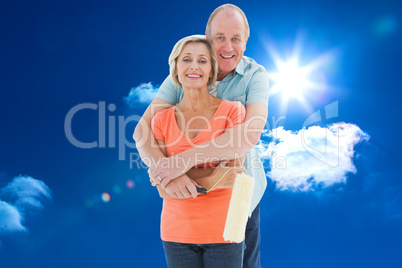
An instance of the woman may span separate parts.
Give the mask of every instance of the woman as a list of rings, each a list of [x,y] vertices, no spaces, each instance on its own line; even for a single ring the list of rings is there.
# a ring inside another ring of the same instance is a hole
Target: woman
[[[205,36],[196,35],[181,39],[174,47],[169,58],[170,73],[174,81],[183,88],[183,100],[176,106],[156,113],[151,124],[154,135],[165,156],[171,156],[210,140],[223,133],[225,129],[230,128],[244,121],[245,113],[245,107],[239,102],[231,102],[214,97],[208,93],[207,87],[216,81],[217,71],[217,62],[211,45]],[[209,190],[207,194],[199,194],[196,198],[184,199],[172,199],[158,184],[158,191],[164,199],[161,220],[161,236],[169,268],[194,267],[228,267],[233,268],[242,266],[244,242],[237,244],[226,242],[223,238],[223,232],[231,195],[232,189],[224,187],[221,183],[209,175],[211,171],[210,166],[215,166],[219,163],[213,162],[206,165],[198,166],[190,170],[187,175],[194,180],[197,186]],[[243,159],[231,161],[232,166],[241,166]]]

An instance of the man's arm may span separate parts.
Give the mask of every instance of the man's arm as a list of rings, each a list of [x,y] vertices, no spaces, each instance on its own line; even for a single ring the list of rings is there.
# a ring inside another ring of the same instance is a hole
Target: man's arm
[[[142,160],[148,167],[157,162],[161,159],[166,157],[162,152],[155,139],[151,127],[151,121],[154,115],[159,111],[167,108],[172,107],[172,104],[159,98],[155,97],[151,104],[148,107],[141,118],[136,127],[133,135],[134,141],[135,139],[137,149]]]
[[[156,96],[143,115],[141,119],[137,125],[133,134],[133,137],[136,143],[137,148],[141,158],[144,163],[149,166],[155,163],[160,159],[164,157],[159,148],[154,137],[150,124],[152,119],[157,112],[164,109],[171,107],[177,103],[178,90],[179,90],[178,86],[174,83],[172,79],[169,74],[166,78],[161,85]]]
[[[165,145],[163,144],[158,145],[151,128],[151,121],[156,112],[171,107],[172,104],[156,97],[148,107],[136,127],[133,136],[134,140],[136,141],[137,149],[143,162],[149,166],[153,163],[157,163],[161,159],[166,157]],[[175,179],[175,182],[165,189],[164,193],[166,193],[160,197],[180,198],[181,199],[193,197],[197,196],[195,185],[199,186],[193,181],[188,176],[184,174]],[[205,179],[212,181],[221,173],[217,171],[213,173],[205,178]],[[228,179],[233,181],[234,177],[231,170],[231,173],[226,176]]]
[[[263,129],[266,123],[268,111],[267,105],[260,103],[254,103],[246,106],[246,117],[243,123],[226,130],[223,134],[208,142],[185,151],[177,155],[180,157],[193,159],[192,165],[197,165],[203,163],[203,158],[208,159],[212,159],[217,158],[217,160],[228,159],[234,159],[245,156],[246,153],[258,143]],[[202,154],[202,157],[192,157],[198,154]]]
[[[243,165],[244,157],[231,160],[230,161],[226,160],[220,162],[218,166],[213,168],[206,168],[204,173],[204,169],[202,167],[201,171],[197,168],[190,169],[186,174],[190,177],[196,182],[204,188],[208,190],[212,189],[212,186],[214,189],[223,188],[233,188],[235,180],[238,174],[242,174],[245,169]],[[218,185],[214,185],[219,181]]]
[[[172,179],[188,171],[188,169],[197,164],[210,161],[211,158],[217,160],[224,158],[234,159],[246,154],[252,148],[258,143],[261,134],[267,120],[268,112],[269,78],[265,69],[261,66],[256,69],[248,83],[245,93],[246,95],[246,117],[244,123],[228,129],[220,136],[206,143],[197,146],[173,157],[163,159],[155,165],[150,166],[150,176],[159,176],[163,179],[162,183],[162,187],[166,186]],[[173,166],[174,161],[179,157],[186,160],[185,164]]]
[[[143,162],[149,166],[156,163],[161,159],[166,158],[166,153],[162,152],[160,147],[158,145],[151,128],[151,121],[155,114],[159,111],[170,107],[177,102],[177,96],[179,88],[175,85],[170,76],[168,76],[159,88],[157,95],[148,107],[136,127],[133,136],[134,140],[136,141],[137,149]],[[185,198],[196,197],[197,192],[193,184],[194,184],[187,175],[182,175],[176,179],[175,183],[166,188],[166,191],[172,196],[179,198]]]
[[[227,159],[235,159],[243,156],[258,143],[263,129],[266,123],[268,112],[268,108],[266,104],[260,103],[251,103],[246,108],[246,117],[244,123],[237,125],[232,128],[228,129],[221,135],[214,139],[183,152],[172,157],[161,159],[156,165],[152,165],[150,173],[151,177],[156,177],[161,174],[163,174],[163,180],[161,184],[163,189],[170,181],[178,176],[187,172],[192,166],[206,162],[210,159],[218,160]],[[180,157],[188,160],[186,161],[175,161]]]

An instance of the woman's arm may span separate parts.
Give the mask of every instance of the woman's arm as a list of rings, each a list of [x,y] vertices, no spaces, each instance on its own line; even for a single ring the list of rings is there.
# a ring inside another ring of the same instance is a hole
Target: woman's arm
[[[202,187],[193,180],[185,174],[180,176],[174,180],[163,190],[159,183],[151,177],[151,181],[152,185],[157,187],[159,194],[161,198],[166,198],[185,199],[191,197],[195,198],[198,194],[196,188],[197,187]],[[166,146],[164,141],[160,140],[156,140],[162,154],[166,157],[167,155],[167,151]]]
[[[180,196],[175,193],[179,193],[183,192],[178,190],[172,191],[169,189],[174,188],[178,188],[183,184],[187,184],[190,186],[195,184],[197,187],[201,187],[210,190],[219,179],[224,175],[220,182],[213,189],[224,188],[233,188],[236,176],[244,171],[244,167],[240,164],[243,162],[244,158],[228,161],[226,160],[221,162],[217,167],[213,168],[212,167],[206,168],[194,168],[187,172],[187,174],[183,175],[172,181],[168,185],[164,190],[160,185],[153,182],[153,186],[157,187],[159,194],[161,198],[169,198],[182,199],[189,198],[184,195]],[[232,167],[235,167],[230,170],[227,170]],[[226,170],[228,172],[225,174]]]
[[[216,168],[193,168],[185,174],[174,180],[164,189],[151,178],[152,185],[157,187],[159,194],[161,198],[166,198],[185,199],[190,195],[195,198],[198,194],[193,194],[196,193],[195,187],[201,187],[210,190],[215,183],[221,178],[224,173],[225,175],[218,184],[213,189],[222,188],[232,188],[234,184],[234,180],[238,174],[243,172],[244,168],[242,165],[244,160],[244,157],[230,161],[226,160],[221,162]],[[167,153],[164,141],[160,140],[156,140],[162,152],[166,157]],[[225,173],[230,167],[235,167],[229,171],[225,174]],[[177,189],[181,187],[183,189]]]

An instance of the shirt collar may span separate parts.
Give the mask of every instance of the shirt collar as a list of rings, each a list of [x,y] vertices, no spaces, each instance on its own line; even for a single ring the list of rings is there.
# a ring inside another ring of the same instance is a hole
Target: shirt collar
[[[235,69],[235,71],[241,75],[244,75],[245,73],[245,61],[243,56],[241,60]]]
[[[235,74],[235,72],[241,75],[244,75],[245,73],[245,64],[244,55],[241,60],[235,69],[222,80],[229,80],[233,78]]]

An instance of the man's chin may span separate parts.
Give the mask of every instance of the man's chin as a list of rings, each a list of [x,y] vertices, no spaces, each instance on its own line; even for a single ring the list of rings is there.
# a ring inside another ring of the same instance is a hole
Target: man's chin
[[[219,72],[225,73],[229,73],[233,71],[236,67],[236,65],[235,64],[231,64],[225,63],[227,64],[222,64],[218,62],[219,68]]]
[[[232,58],[230,59],[219,59],[218,62],[219,69],[226,72],[230,72],[234,70],[237,66],[239,62],[240,61],[236,58]]]

